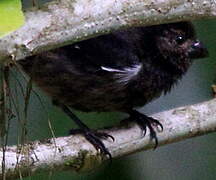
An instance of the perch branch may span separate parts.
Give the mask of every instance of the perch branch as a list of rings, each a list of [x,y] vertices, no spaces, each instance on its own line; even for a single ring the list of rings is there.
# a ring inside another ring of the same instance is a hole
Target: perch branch
[[[56,138],[55,140],[51,139],[40,141],[36,141],[25,145],[21,150],[15,146],[9,147],[6,148],[5,159],[6,159],[5,166],[5,172],[8,178],[6,179],[18,177],[21,173],[23,177],[26,176],[41,172],[54,171],[71,170],[81,172],[90,170],[95,168],[107,159],[103,157],[95,150],[93,146],[80,135],[75,135],[73,136]],[[159,119],[164,127],[164,132],[158,132],[159,146],[167,144],[216,131],[216,99],[195,105],[178,108],[153,115],[153,117]],[[125,125],[121,125],[104,130],[114,137],[116,141],[103,140],[104,143],[111,153],[113,158],[115,158],[140,151],[152,148],[154,143],[150,141],[149,132],[147,132],[146,136],[142,138],[140,128],[134,124],[129,124]],[[2,151],[0,154],[0,161],[2,161]]]
[[[132,0],[80,0],[76,1],[72,0],[55,0],[48,3],[40,9],[32,9],[25,12],[26,21],[24,25],[16,31],[0,39],[0,61],[11,59],[18,60],[37,53],[79,41],[102,34],[108,33],[114,30],[134,26],[160,24],[164,23],[215,17],[216,15],[216,0]]]

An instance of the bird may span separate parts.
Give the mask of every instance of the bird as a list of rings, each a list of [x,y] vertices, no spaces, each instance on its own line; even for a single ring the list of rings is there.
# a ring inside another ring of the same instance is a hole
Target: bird
[[[114,32],[78,42],[23,59],[18,62],[22,69],[29,75],[33,82],[48,94],[53,101],[53,104],[59,107],[75,122],[79,129],[71,130],[71,134],[81,133],[97,150],[111,158],[111,154],[104,144],[101,139],[114,138],[110,135],[106,133],[91,129],[86,125],[73,113],[73,109],[85,112],[111,112],[115,111],[127,113],[129,116],[129,120],[137,123],[145,135],[148,127],[150,134],[150,139],[154,141],[156,148],[158,143],[156,128],[163,130],[163,126],[158,120],[148,116],[138,111],[137,108],[141,107],[152,101],[162,95],[170,92],[173,86],[177,84],[190,67],[194,59],[203,58],[208,57],[208,51],[201,41],[197,39],[193,23],[186,21],[174,23],[136,27],[120,30]]]

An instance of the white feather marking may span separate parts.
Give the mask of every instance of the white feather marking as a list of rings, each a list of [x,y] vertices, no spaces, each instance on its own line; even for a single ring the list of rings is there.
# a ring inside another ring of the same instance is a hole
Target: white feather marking
[[[118,82],[123,83],[124,83],[124,84],[128,82],[132,79],[137,76],[140,71],[142,67],[142,64],[137,64],[130,67],[127,67],[122,70],[112,68],[101,66],[102,69],[109,72],[116,72],[116,77],[118,78]]]
[[[75,50],[76,49],[80,49],[80,46],[76,45],[74,45]]]
[[[109,72],[118,72],[123,73],[125,71],[121,70],[112,68],[101,66],[101,69]]]

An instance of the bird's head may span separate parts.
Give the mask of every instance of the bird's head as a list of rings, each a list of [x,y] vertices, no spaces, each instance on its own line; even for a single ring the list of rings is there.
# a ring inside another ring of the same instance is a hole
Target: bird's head
[[[161,65],[166,66],[166,68],[171,68],[175,71],[179,71],[181,73],[185,72],[188,68],[192,62],[193,59],[203,58],[208,56],[208,52],[203,43],[199,41],[196,37],[195,31],[192,24],[189,22],[179,22],[177,23],[173,23],[161,25],[160,25],[158,29],[158,25],[154,30],[154,26],[152,26],[152,31],[154,34],[154,40],[153,40],[156,47],[157,51],[159,55],[155,59],[156,63],[158,63]]]

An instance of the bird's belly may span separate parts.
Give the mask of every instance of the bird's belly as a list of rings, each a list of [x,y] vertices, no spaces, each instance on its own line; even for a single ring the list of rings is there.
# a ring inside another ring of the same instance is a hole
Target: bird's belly
[[[75,109],[87,112],[94,111],[98,112],[115,111],[126,111],[135,107],[142,106],[149,102],[154,98],[159,96],[161,92],[154,92],[150,91],[144,87],[131,87],[119,85],[115,80],[110,77],[103,78],[99,77],[80,77],[72,75],[62,75],[58,77],[52,76],[46,77],[36,77],[34,80],[39,87],[49,94],[52,98],[61,102],[62,103]]]

